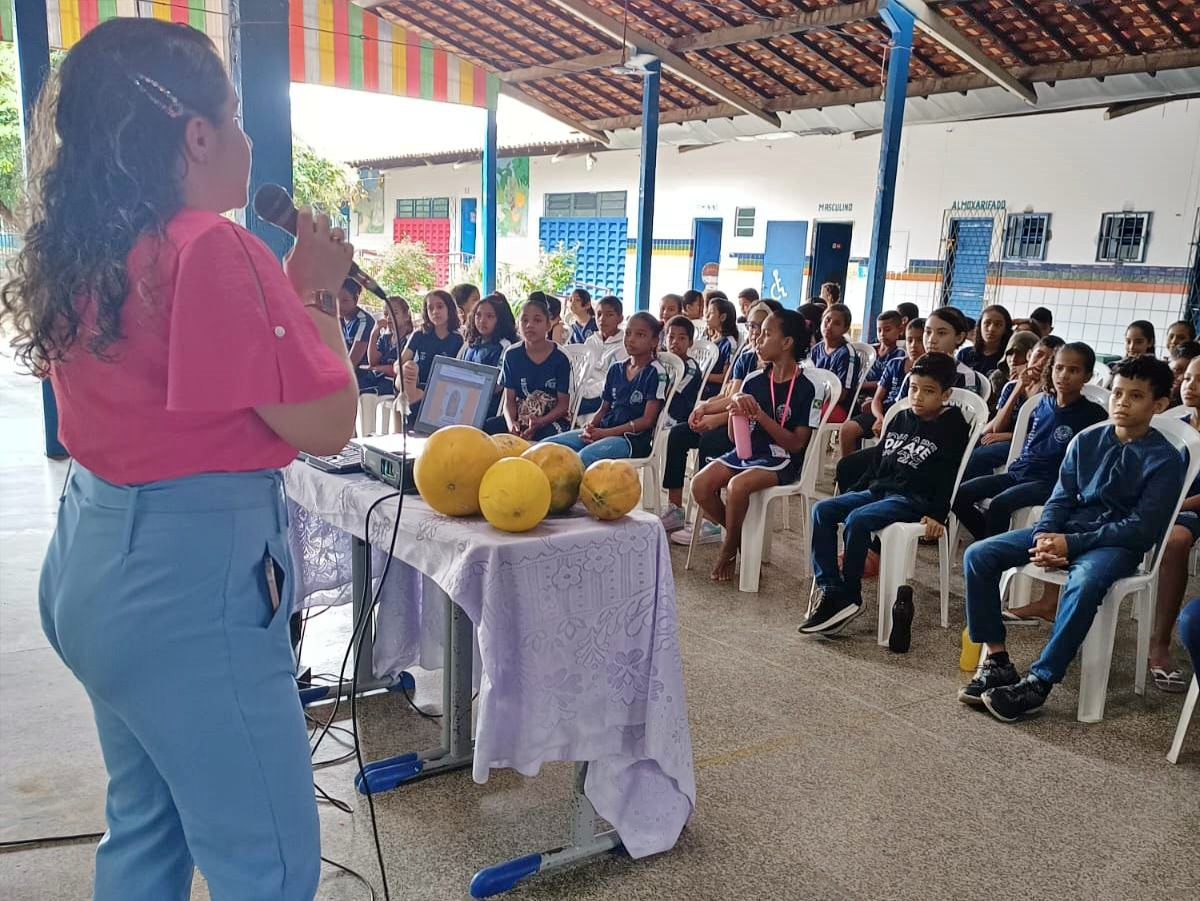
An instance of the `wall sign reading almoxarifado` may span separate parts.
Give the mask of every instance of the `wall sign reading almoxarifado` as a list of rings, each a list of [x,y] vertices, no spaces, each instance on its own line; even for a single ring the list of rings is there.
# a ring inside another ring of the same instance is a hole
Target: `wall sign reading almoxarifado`
[[[957,200],[952,204],[951,211],[973,211],[1004,210],[1006,207],[1006,201],[1002,200]]]

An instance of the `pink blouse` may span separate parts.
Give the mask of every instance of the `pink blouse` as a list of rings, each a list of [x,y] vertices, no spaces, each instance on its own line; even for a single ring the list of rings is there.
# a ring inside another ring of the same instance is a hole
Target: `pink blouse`
[[[242,227],[214,213],[185,209],[169,222],[165,243],[143,237],[129,254],[127,269],[130,292],[121,310],[122,336],[100,359],[86,350],[86,336],[95,308],[85,309],[80,341],[52,369],[51,376],[59,405],[60,439],[79,463],[100,477],[117,484],[138,484],[207,472],[236,472],[285,466],[298,451],[274,433],[255,412],[255,406],[313,401],[343,388],[350,376],[345,364],[324,343],[297,294],[266,245]]]

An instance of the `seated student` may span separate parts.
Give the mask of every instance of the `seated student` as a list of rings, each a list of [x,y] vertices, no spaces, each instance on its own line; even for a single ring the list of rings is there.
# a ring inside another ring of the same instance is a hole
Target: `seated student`
[[[730,401],[730,414],[748,417],[750,429],[750,455],[742,459],[735,448],[710,463],[693,479],[692,494],[708,522],[725,526],[725,538],[710,578],[716,581],[729,581],[733,576],[750,495],[762,489],[793,483],[798,476],[814,422],[814,385],[800,371],[799,364],[810,340],[806,323],[798,313],[786,310],[769,315],[763,326],[757,349],[765,369],[750,375]]]
[[[682,296],[682,315],[686,316],[694,322],[698,322],[704,318],[705,306],[704,296],[701,292],[694,290],[687,290]]]
[[[569,298],[569,307],[574,319],[568,344],[580,344],[585,342],[598,328],[590,293],[582,288],[574,288]]]
[[[827,309],[826,305],[815,299],[807,303],[801,305],[798,309],[799,312],[809,325],[811,335],[820,335],[822,320]]]
[[[744,322],[749,311],[760,299],[759,291],[752,287],[742,288],[737,295],[739,314],[738,322]]]
[[[381,395],[393,395],[395,391],[396,366],[402,348],[413,329],[411,313],[404,298],[392,295],[385,302],[383,316],[376,322],[368,343],[367,363],[370,373],[374,375],[375,382],[372,388],[360,389],[362,393],[375,393]]]
[[[458,312],[458,320],[465,327],[470,321],[470,316],[475,306],[481,300],[481,293],[478,287],[469,283],[464,283],[453,286],[450,291]]]
[[[583,400],[579,408],[580,415],[590,415],[599,408],[608,369],[615,359],[624,355],[624,334],[621,325],[624,319],[622,301],[614,296],[605,296],[596,303],[597,330],[587,339],[587,343],[598,349],[593,363],[582,380],[580,390]]]
[[[821,285],[819,298],[828,308],[841,302],[841,287],[838,283],[832,282],[826,282]]]
[[[1200,538],[1200,477],[1190,488],[1178,517],[1168,533],[1159,571],[1155,608],[1151,630],[1148,667],[1155,685],[1162,691],[1175,693],[1187,691],[1188,679],[1172,662],[1170,650],[1172,631],[1178,615],[1188,581],[1190,554],[1193,546]],[[1181,385],[1182,402],[1189,410],[1188,423],[1200,432],[1200,356],[1190,360]]]
[[[923,341],[924,320],[918,317],[907,324],[904,347],[898,348],[901,352],[900,356],[893,355],[886,363],[873,391],[867,411],[848,421],[839,432],[839,439],[843,456],[853,453],[860,439],[867,436],[878,437],[882,430],[882,424],[887,412],[901,396],[901,389],[905,378],[915,361],[925,353]]]
[[[895,311],[884,311],[877,319],[876,329],[878,341],[876,348],[876,359],[864,377],[859,397],[861,402],[858,411],[846,423],[845,427],[839,430],[839,442],[843,455],[851,453],[857,448],[859,440],[871,432],[876,420],[873,410],[874,397],[884,372],[890,362],[906,358],[906,348],[898,343],[905,334],[902,317]]]
[[[983,309],[977,324],[974,345],[965,346],[958,351],[957,360],[983,375],[988,377],[1000,363],[1013,333],[1012,318],[1006,308],[1000,305],[991,305]]]
[[[1011,531],[973,544],[965,553],[966,614],[970,639],[985,646],[986,656],[971,681],[957,694],[962,703],[985,707],[998,719],[1009,723],[1042,706],[1054,685],[1061,681],[1083,643],[1106,592],[1114,581],[1134,573],[1147,550],[1165,537],[1186,469],[1182,458],[1171,442],[1151,426],[1151,418],[1167,408],[1172,375],[1166,364],[1150,355],[1124,359],[1116,366],[1110,413],[1114,424],[1081,435],[1069,446],[1053,493],[1036,527]],[[1068,572],[1050,639],[1023,679],[1006,651],[999,582],[1005,570],[1031,563]]]
[[[1013,372],[1014,365],[1023,371],[1033,350],[1040,340],[1035,332],[1028,330],[1015,330],[1009,340],[1003,357],[998,365],[988,376],[991,387],[991,397],[995,400],[994,407],[998,410],[1003,404],[1001,397],[1006,385],[1017,377]]]
[[[1169,325],[1166,337],[1166,360],[1170,361],[1172,353],[1176,347],[1185,343],[1196,341],[1196,331],[1194,326],[1189,320],[1177,320]]]
[[[472,316],[466,326],[464,347],[460,354],[464,360],[484,365],[499,367],[504,353],[509,346],[517,342],[516,325],[510,307],[495,295],[488,295],[474,306]]]
[[[849,308],[841,304],[835,303],[827,308],[821,322],[821,341],[815,342],[809,352],[808,359],[813,366],[827,370],[837,376],[842,386],[842,393],[835,410],[830,414],[829,422],[845,422],[859,375],[859,359],[846,337],[851,325],[851,314]]]
[[[338,292],[337,297],[340,321],[348,356],[357,379],[360,392],[374,389],[377,381],[374,374],[364,367],[367,363],[369,340],[375,325],[375,321],[371,314],[358,305],[362,287],[352,279],[346,278]]]
[[[1051,311],[1045,307],[1037,307],[1029,314],[1028,321],[1031,326],[1033,326],[1040,336],[1044,338],[1049,336],[1053,331],[1053,316]]]
[[[566,354],[549,338],[550,314],[543,300],[528,300],[522,308],[519,325],[522,343],[510,346],[502,356],[500,382],[504,390],[502,414],[485,422],[484,430],[489,434],[513,433],[530,441],[539,441],[567,431],[569,424],[571,366]]]
[[[1032,342],[1033,351],[1027,356],[1023,366],[1015,360],[1019,358],[1014,354],[1012,366],[1017,374],[1001,388],[998,398],[996,413],[985,427],[978,446],[972,451],[971,458],[964,473],[964,481],[988,475],[1007,462],[1017,416],[1026,399],[1043,390],[1050,363],[1057,349],[1065,344],[1060,337],[1052,336],[1038,340],[1034,332],[1017,332],[1009,343],[1018,342],[1018,348]]]
[[[746,345],[734,361],[730,375],[717,395],[696,404],[687,419],[673,426],[668,433],[663,472],[662,486],[668,496],[667,506],[660,518],[667,533],[679,532],[681,543],[689,543],[690,535],[679,531],[684,528],[683,491],[688,454],[693,449],[698,451],[698,470],[733,446],[728,434],[728,410],[731,398],[739,391],[744,380],[760,367],[756,350],[762,324],[772,311],[765,302],[761,301],[749,310]],[[702,523],[699,541],[705,544],[721,541],[721,528],[713,523]]]
[[[1043,392],[1031,417],[1027,436],[1020,454],[1003,473],[982,475],[962,482],[955,499],[954,510],[960,522],[977,541],[1009,531],[1011,515],[1021,508],[1044,505],[1053,490],[1068,444],[1080,431],[1107,418],[1106,409],[1082,396],[1082,389],[1092,378],[1095,362],[1095,353],[1087,344],[1076,342],[1060,346],[1046,366],[1041,386]],[[986,513],[977,506],[985,500],[990,501]]]
[[[533,291],[528,298],[541,300],[546,306],[549,312],[551,323],[550,340],[560,346],[566,343],[569,336],[568,330],[562,320],[562,304],[558,297],[540,291]]]
[[[434,358],[438,356],[456,357],[463,344],[463,340],[458,319],[458,309],[451,295],[442,289],[427,292],[423,302],[421,327],[411,335],[401,355],[401,385],[409,401],[411,413],[414,419],[419,409]]]
[[[631,315],[624,333],[625,347],[629,357],[624,361],[612,363],[607,375],[602,402],[592,422],[583,428],[548,437],[547,441],[565,445],[577,451],[585,468],[598,460],[648,457],[656,423],[663,408],[668,388],[668,371],[656,357],[662,323],[646,311]]]
[[[683,315],[676,315],[666,324],[666,350],[677,357],[684,365],[684,371],[666,414],[668,418],[665,427],[669,429],[680,423],[684,423],[689,418],[698,398],[702,382],[700,366],[689,354],[694,340],[694,324]]]
[[[1124,337],[1124,346],[1125,358],[1143,355],[1156,355],[1154,324],[1147,320],[1135,320],[1128,325]],[[1111,388],[1117,367],[1124,361],[1119,360],[1109,364],[1109,375],[1105,382],[1105,388]]]
[[[919,309],[915,303],[909,302],[903,302],[896,305],[896,311],[900,314],[904,321],[904,328],[907,329],[908,323],[920,317]]]
[[[1183,378],[1191,360],[1200,356],[1200,343],[1193,341],[1189,341],[1176,344],[1169,354],[1170,358],[1168,362],[1174,378],[1171,399],[1171,406],[1178,406],[1181,402],[1181,396],[1180,391]]]
[[[679,295],[672,293],[667,293],[660,298],[659,313],[658,317],[664,329],[666,328],[670,320],[677,316],[682,315],[683,309],[683,304],[682,299]]]
[[[881,437],[878,453],[864,479],[867,489],[839,495],[816,503],[812,513],[812,567],[822,597],[814,613],[798,629],[803,634],[830,634],[840,630],[863,609],[861,583],[872,534],[894,523],[923,523],[926,537],[937,538],[943,533],[957,470],[969,438],[969,427],[959,407],[948,404],[957,373],[954,358],[942,353],[926,353],[914,363],[908,377],[910,407],[896,414]],[[840,570],[837,552],[838,526],[843,525],[844,554]],[[897,626],[905,629],[898,617]]]
[[[708,399],[718,394],[725,379],[726,371],[740,340],[736,309],[732,303],[723,296],[712,296],[707,302],[705,317],[705,336],[716,344],[718,351],[717,361],[707,379],[701,393],[701,398]]]

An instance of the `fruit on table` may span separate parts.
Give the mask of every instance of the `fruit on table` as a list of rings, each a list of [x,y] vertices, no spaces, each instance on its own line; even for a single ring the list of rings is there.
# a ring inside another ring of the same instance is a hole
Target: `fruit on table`
[[[516,435],[505,433],[491,436],[492,441],[500,452],[501,458],[521,456],[532,446],[530,442]]]
[[[563,445],[551,443],[539,443],[525,451],[521,456],[539,466],[549,481],[551,488],[550,512],[554,514],[564,513],[574,505],[579,495],[580,485],[584,475],[584,466],[577,452]]]
[[[630,512],[638,505],[641,495],[641,482],[637,470],[625,460],[599,460],[590,465],[585,471],[580,488],[580,499],[591,515],[601,520],[616,520]]]
[[[483,514],[490,524],[498,529],[509,532],[524,532],[533,528],[546,517],[551,501],[551,487],[548,479],[536,463],[519,457],[501,459],[489,468],[483,478],[479,491],[479,503]]]
[[[435,511],[450,516],[470,516],[480,513],[479,496],[480,484],[487,470],[500,459],[500,452],[489,436],[479,429],[463,425],[454,425],[437,430],[427,439],[424,447],[413,468],[414,481],[420,495]]]

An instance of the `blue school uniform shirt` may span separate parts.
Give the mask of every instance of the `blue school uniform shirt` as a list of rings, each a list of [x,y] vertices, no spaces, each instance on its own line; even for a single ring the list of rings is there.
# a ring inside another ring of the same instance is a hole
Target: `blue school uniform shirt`
[[[744,381],[751,373],[755,371],[758,365],[758,358],[756,352],[750,349],[746,349],[738,354],[734,361],[730,379]]]
[[[1167,438],[1152,427],[1141,439],[1124,444],[1117,439],[1114,427],[1108,426],[1080,436],[1067,449],[1054,490],[1034,531],[1065,534],[1070,559],[1097,547],[1125,548],[1141,555],[1162,538],[1178,497],[1185,472],[1184,459]]]
[[[602,398],[610,407],[599,424],[600,428],[614,428],[631,422],[643,416],[648,402],[656,400],[663,403],[667,392],[668,375],[664,366],[656,359],[652,359],[646,366],[639,370],[632,379],[627,378],[626,368],[627,362],[616,362],[611,365],[607,374]],[[634,458],[646,456],[650,449],[653,426],[643,431],[625,433],[625,437],[629,440]]]
[[[773,383],[773,365],[769,365],[762,370],[751,373],[741,387],[741,392],[753,396],[761,409],[771,414],[772,418],[789,432],[800,426],[816,427],[820,420],[820,403],[816,400],[813,383],[798,369],[793,386],[789,389],[792,380]],[[789,455],[783,448],[773,443],[768,433],[755,422],[750,422],[750,434],[753,459],[773,458],[781,461],[787,459]],[[798,467],[803,462],[804,450],[790,455],[793,463]]]
[[[456,357],[463,344],[463,337],[457,332],[450,332],[444,339],[439,339],[434,332],[415,331],[409,337],[405,348],[413,353],[413,360],[418,366],[417,387],[425,388],[434,359],[436,356]]]
[[[569,360],[559,348],[554,347],[548,357],[541,364],[535,364],[529,357],[523,344],[514,344],[502,356],[500,383],[504,388],[513,390],[518,401],[525,399],[537,391],[542,391],[552,396],[562,393],[569,394],[571,373]]]
[[[885,412],[901,398],[902,392],[907,386],[907,373],[904,366],[906,355],[888,361],[882,374],[878,380],[878,387],[884,388],[885,392],[883,403],[883,408]]]
[[[906,349],[900,345],[896,345],[889,351],[882,355],[878,355],[878,347],[876,359],[864,378],[864,382],[876,383],[880,382],[887,367],[887,364],[895,360],[903,360],[906,356]]]
[[[1026,439],[1019,455],[1008,468],[1008,473],[1024,482],[1054,482],[1070,441],[1082,430],[1105,420],[1108,414],[1103,407],[1081,396],[1069,406],[1060,408],[1052,395],[1041,395],[1032,415]]]
[[[702,381],[700,368],[697,362],[687,356],[684,360],[684,372],[676,389],[675,394],[668,409],[669,425],[673,425],[687,420],[691,413],[700,391]]]
[[[733,352],[736,346],[736,339],[726,335],[716,340],[715,344],[718,350],[717,359],[710,374],[720,375],[724,372],[729,363]],[[702,399],[708,399],[719,393],[721,386],[715,383],[706,382],[701,393]]]
[[[998,353],[990,355],[983,355],[978,353],[973,345],[968,345],[961,348],[956,355],[957,360],[984,376],[990,375],[999,365],[1003,358],[1003,349]]]
[[[509,347],[512,342],[503,339],[499,341],[488,341],[467,346],[463,352],[463,359],[470,362],[490,366],[499,366],[505,350]]]
[[[596,319],[593,315],[586,323],[581,324],[577,322],[572,324],[568,343],[573,344],[580,344],[585,342],[589,336],[597,332],[598,328]]]
[[[957,375],[953,387],[967,389],[982,397],[983,390],[982,385],[987,381],[985,377],[973,370],[965,364],[958,362],[957,367]],[[899,396],[904,397],[908,395],[908,383],[911,373],[907,373],[904,377]]]
[[[371,314],[360,307],[355,312],[350,319],[341,321],[342,331],[347,351],[348,353],[354,344],[359,341],[367,342],[375,325],[375,321]]]
[[[395,336],[390,333],[381,333],[378,337],[376,343],[376,349],[379,356],[379,365],[395,364],[398,360],[399,354],[399,343],[395,340]]]
[[[1017,386],[1017,380],[1013,379],[1005,383],[998,396],[996,407],[997,410],[1001,409],[1005,404]],[[1027,398],[1021,398],[1014,406],[1012,413],[1014,420]]]
[[[831,351],[827,351],[823,339],[810,349],[808,358],[813,366],[832,372],[841,382],[843,389],[842,395],[839,401],[839,406],[847,406],[850,401],[850,393],[856,382],[858,358],[848,342]]]

